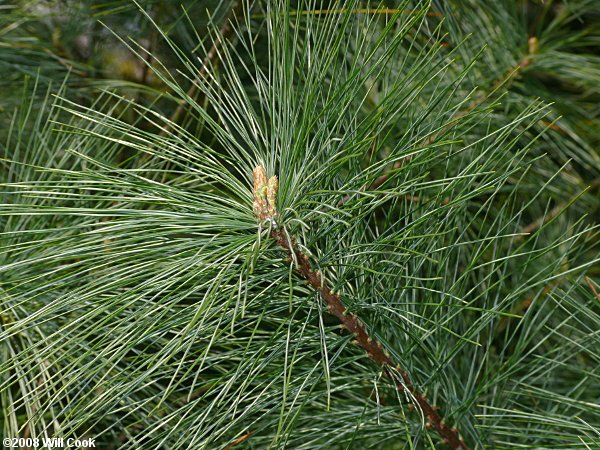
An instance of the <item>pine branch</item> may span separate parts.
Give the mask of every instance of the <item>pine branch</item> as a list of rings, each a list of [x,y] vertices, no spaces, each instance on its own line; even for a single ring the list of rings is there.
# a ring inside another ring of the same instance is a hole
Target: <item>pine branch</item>
[[[36,388],[33,392],[37,391],[38,396],[44,390],[44,386],[45,380],[43,371],[50,365],[50,361],[44,361],[43,365],[42,372],[38,379]],[[24,430],[23,434],[23,438],[26,442],[31,434],[31,420],[29,420]],[[39,402],[33,402],[32,409],[35,413],[39,408]],[[24,445],[23,450],[27,450],[30,448],[28,445]]]
[[[334,9],[312,10],[290,11],[289,16],[304,15],[311,15],[318,16],[322,15],[343,14],[353,13],[366,14],[373,14],[394,15],[399,13],[408,14],[413,14],[421,12],[408,9],[378,8],[357,8],[355,9]],[[424,14],[428,16],[443,17],[443,13],[428,11]]]
[[[522,69],[530,65],[532,61],[532,57],[538,50],[538,43],[537,38],[533,37],[529,39],[529,53],[518,63],[516,67],[509,69],[501,78],[494,82],[491,88],[491,95],[499,88],[506,83],[508,87],[513,81],[517,73]],[[482,102],[486,100],[490,96],[485,94],[480,96],[475,100],[468,107],[456,114],[450,122],[436,135],[434,135],[425,140],[422,145],[425,147],[433,143],[456,125],[462,117],[474,111]],[[382,184],[386,182],[393,172],[401,168],[406,163],[410,162],[412,156],[409,156],[396,162],[390,172],[381,175],[372,182],[368,189],[370,191],[378,189]],[[338,204],[339,207],[344,204],[350,198],[347,194]]]
[[[384,374],[394,381],[397,389],[402,392],[407,390],[416,400],[424,415],[428,418],[427,427],[433,426],[443,438],[443,442],[455,449],[468,449],[466,443],[461,438],[457,429],[447,425],[442,417],[437,411],[437,407],[430,404],[425,395],[419,393],[413,385],[407,373],[392,361],[389,352],[383,349],[381,343],[372,339],[366,331],[363,323],[355,316],[349,313],[341,301],[340,295],[333,292],[320,272],[312,270],[311,264],[308,256],[301,252],[295,244],[294,238],[288,239],[283,228],[271,231],[271,236],[290,257],[294,256],[298,263],[297,268],[298,273],[305,279],[308,284],[318,291],[326,305],[329,313],[337,317],[341,323],[341,327],[356,336],[355,343],[361,347],[367,352],[367,356],[376,363],[384,370]],[[396,376],[400,373],[401,379]]]
[[[0,395],[7,437],[96,435],[106,448],[288,448],[373,447],[390,449],[409,444],[414,433],[417,447],[490,448],[594,448],[598,366],[594,337],[598,328],[597,219],[576,213],[597,208],[590,191],[572,196],[573,180],[598,180],[593,132],[595,97],[581,95],[591,89],[600,63],[582,54],[594,47],[578,22],[569,31],[552,7],[529,32],[524,26],[539,8],[530,2],[523,13],[494,3],[476,10],[455,2],[439,5],[447,20],[434,29],[424,15],[385,17],[383,9],[354,13],[361,2],[343,0],[328,14],[290,12],[288,3],[265,2],[265,15],[233,17],[232,8],[245,0],[228,0],[196,66],[191,48],[206,28],[195,30],[199,13],[191,8],[164,33],[147,5],[119,1],[108,8],[144,15],[176,56],[165,65],[148,45],[126,46],[145,64],[144,73],[178,97],[165,118],[160,105],[112,92],[90,93],[92,79],[65,83],[51,111],[52,93],[3,98],[3,111],[20,104],[18,112],[5,120],[7,137],[1,146],[0,271]],[[295,281],[314,293],[358,347],[349,353],[330,343],[324,323],[310,323],[304,290],[291,289],[274,275],[271,264],[255,267],[265,246],[293,263]],[[348,193],[364,190],[384,174],[377,186],[387,193],[367,192],[352,208],[353,197],[332,216],[303,231],[311,242],[335,241],[315,257],[283,218],[303,223],[326,202],[333,206]],[[3,50],[2,67],[32,72],[31,54],[42,62],[41,72],[51,82],[61,68],[34,47]],[[253,207],[257,222],[275,227],[255,238],[256,225],[249,217],[247,175],[260,160],[283,176],[280,199],[277,176],[268,177],[263,166],[255,175]],[[350,293],[389,316],[382,334],[350,301]],[[422,39],[447,33],[449,45],[461,42],[456,63]],[[449,203],[453,208],[387,208],[385,196],[406,202]],[[386,395],[364,383],[363,362],[386,378]],[[509,103],[481,121],[476,115],[508,89],[515,91]],[[536,35],[548,47],[513,59],[527,35]],[[435,144],[468,134],[470,142],[455,152],[437,152]],[[347,285],[339,293],[333,279],[316,271],[332,262]],[[491,45],[480,72],[469,64],[487,39]],[[384,145],[395,158],[364,169],[357,159],[373,162]],[[396,395],[420,411],[404,424]],[[430,142],[417,157],[397,156],[400,148]],[[69,35],[50,50],[68,60]],[[316,363],[309,341],[322,343],[323,360]],[[201,119],[196,134],[185,130],[193,115]],[[531,70],[516,83],[518,59]],[[238,31],[250,17],[259,17],[248,34]],[[407,168],[411,174],[395,189],[387,190]],[[436,385],[444,400],[424,397]],[[424,119],[436,128],[419,137]],[[142,100],[154,90],[150,85],[136,95]],[[286,313],[292,304],[305,321]],[[471,98],[470,81],[483,88]],[[558,133],[537,134],[544,124]],[[166,14],[179,8],[161,1]],[[557,116],[565,116],[564,126],[553,125]],[[66,95],[90,99],[81,104]],[[429,378],[443,376],[443,387]],[[168,122],[179,105],[179,116]]]
[[[211,47],[203,60],[202,66],[196,80],[199,80],[206,75],[209,67],[215,67],[220,60],[219,55],[219,51],[222,47],[224,42],[233,32],[233,20],[241,16],[243,9],[244,1],[236,1],[232,6],[231,10],[227,16],[221,29],[219,34],[213,42]],[[171,116],[169,121],[160,133],[161,136],[166,136],[169,132],[171,127],[168,123],[178,123],[186,107],[190,103],[183,98],[181,102]],[[187,93],[187,98],[195,98],[198,93],[198,83],[193,83]]]
[[[577,193],[569,198],[567,201],[561,203],[548,212],[549,213],[537,219],[526,226],[522,229],[519,235],[515,236],[515,241],[521,241],[525,237],[536,231],[562,212],[566,208],[578,198],[582,193]],[[594,188],[600,185],[600,178],[595,178],[590,184],[589,188]]]

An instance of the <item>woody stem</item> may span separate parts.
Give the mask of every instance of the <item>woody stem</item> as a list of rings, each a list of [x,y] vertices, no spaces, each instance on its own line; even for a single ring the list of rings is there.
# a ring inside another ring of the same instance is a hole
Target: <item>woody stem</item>
[[[445,443],[455,449],[468,449],[465,443],[460,437],[457,430],[446,425],[435,406],[430,405],[425,395],[419,393],[412,384],[408,374],[393,362],[389,354],[380,343],[372,339],[368,334],[363,324],[356,316],[349,313],[342,302],[339,294],[334,294],[321,274],[312,270],[309,257],[299,250],[293,238],[288,239],[284,230],[280,229],[271,231],[271,236],[284,251],[290,256],[294,256],[297,261],[297,271],[314,289],[318,291],[330,314],[336,316],[347,331],[355,336],[356,343],[366,351],[369,358],[382,367],[383,373],[395,383],[397,389],[401,392],[407,390],[416,400],[424,415],[428,420],[428,424],[436,429]]]

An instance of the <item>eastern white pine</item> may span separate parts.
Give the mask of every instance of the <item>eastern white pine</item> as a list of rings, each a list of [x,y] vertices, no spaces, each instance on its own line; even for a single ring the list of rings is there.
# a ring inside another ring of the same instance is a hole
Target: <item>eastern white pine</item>
[[[599,265],[598,239],[600,54],[600,7],[596,1],[289,1],[179,2],[148,0],[37,2],[18,0],[0,9],[0,193],[0,397],[3,439],[95,439],[96,448],[205,449],[598,448],[600,444]]]

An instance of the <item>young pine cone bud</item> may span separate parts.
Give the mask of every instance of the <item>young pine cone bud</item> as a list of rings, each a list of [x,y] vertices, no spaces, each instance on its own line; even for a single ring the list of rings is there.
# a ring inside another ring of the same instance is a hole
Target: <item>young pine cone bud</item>
[[[262,164],[256,167],[253,172],[254,182],[254,194],[256,194],[262,187],[267,185],[267,177],[266,170]]]
[[[261,164],[256,167],[253,172],[254,184],[254,195],[253,210],[257,219],[261,222],[266,219],[272,220],[277,215],[276,206],[276,199],[278,188],[278,179],[276,175],[267,180],[267,175],[264,166]]]
[[[267,188],[267,192],[268,212],[271,217],[277,216],[276,205],[276,197],[278,189],[278,180],[277,176],[274,176],[269,179]]]

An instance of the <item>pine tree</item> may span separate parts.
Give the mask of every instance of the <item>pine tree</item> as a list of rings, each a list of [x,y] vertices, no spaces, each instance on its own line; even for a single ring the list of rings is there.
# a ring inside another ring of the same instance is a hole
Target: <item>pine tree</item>
[[[0,238],[0,392],[3,441],[22,449],[46,438],[95,439],[96,448],[307,448],[596,448],[600,446],[598,220],[599,161],[600,7],[592,0],[562,2],[422,1],[375,2],[347,0],[196,2],[183,6],[170,2],[121,0],[105,4],[21,2],[5,8],[0,56],[3,79]]]

